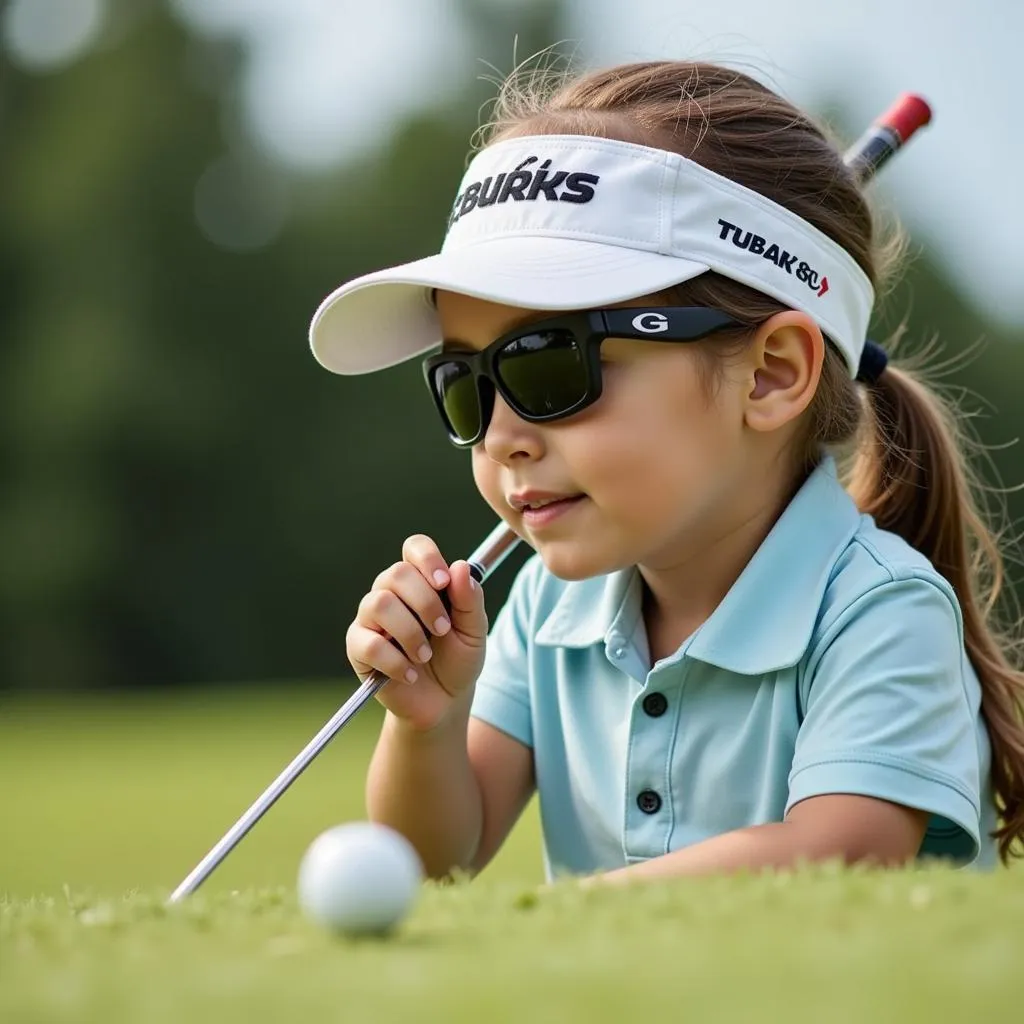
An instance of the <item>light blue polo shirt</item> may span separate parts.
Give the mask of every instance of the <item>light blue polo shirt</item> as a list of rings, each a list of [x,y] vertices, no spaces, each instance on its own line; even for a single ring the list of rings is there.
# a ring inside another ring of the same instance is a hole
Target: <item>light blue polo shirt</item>
[[[673,655],[651,666],[641,612],[641,580],[635,568],[573,583],[559,580],[534,556],[521,570],[491,632],[484,670],[477,684],[472,713],[533,749],[548,876],[617,869],[741,827],[781,821],[790,807],[809,796],[839,793],[872,796],[930,812],[931,820],[920,855],[988,867],[996,862],[988,735],[979,714],[980,685],[964,651],[961,613],[951,587],[919,552],[860,513],[838,480],[834,461],[826,458],[809,477],[714,613]]]

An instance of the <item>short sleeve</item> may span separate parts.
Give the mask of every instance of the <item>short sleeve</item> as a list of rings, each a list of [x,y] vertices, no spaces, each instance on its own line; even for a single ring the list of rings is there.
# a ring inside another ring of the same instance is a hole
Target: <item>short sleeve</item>
[[[529,747],[533,745],[529,675],[530,658],[529,641],[531,634],[533,584],[537,569],[535,557],[522,568],[513,583],[506,602],[498,614],[489,633],[484,666],[476,685],[471,711],[472,716],[484,721]]]
[[[789,782],[787,810],[801,800],[818,795],[840,793],[870,796],[928,812],[933,816],[922,852],[930,845],[959,861],[974,861],[980,848],[981,766],[977,736],[978,710],[967,689],[960,613],[950,594],[936,581],[917,577],[884,583],[852,603],[814,646],[802,689],[805,716],[799,730]]]

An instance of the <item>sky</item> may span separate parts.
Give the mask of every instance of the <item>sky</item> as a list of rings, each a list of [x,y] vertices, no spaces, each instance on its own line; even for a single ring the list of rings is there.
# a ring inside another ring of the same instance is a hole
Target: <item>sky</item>
[[[1005,322],[1024,323],[1024,291],[1018,247],[1024,235],[1024,203],[1018,187],[1024,162],[1024,134],[1020,130],[1024,90],[1018,67],[1024,58],[1024,2],[1018,0],[735,0],[568,0],[573,14],[566,40],[584,66],[654,58],[705,58],[740,65],[800,105],[814,107],[825,96],[841,96],[849,114],[865,125],[905,90],[920,93],[932,104],[935,119],[871,186],[921,239],[936,245],[974,299]],[[253,134],[274,157],[291,166],[324,169],[372,149],[383,138],[379,127],[424,104],[440,101],[485,71],[460,27],[458,0],[201,0],[169,0],[180,16],[203,33],[245,39],[249,53],[245,76],[244,109]],[[39,68],[62,66],[97,35],[107,0],[9,0],[1,27],[9,47],[15,44]],[[514,9],[531,0],[475,0]],[[504,73],[513,68],[514,40],[509,39]]]

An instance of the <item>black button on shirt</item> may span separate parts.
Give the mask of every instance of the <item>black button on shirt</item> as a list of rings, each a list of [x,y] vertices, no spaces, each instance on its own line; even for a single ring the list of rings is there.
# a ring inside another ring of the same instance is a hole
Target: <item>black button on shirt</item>
[[[643,699],[642,706],[645,713],[651,717],[659,717],[664,714],[667,709],[667,700],[663,694],[659,692],[651,692]]]
[[[637,804],[641,811],[647,814],[653,814],[658,812],[662,805],[662,800],[658,793],[652,790],[645,790],[640,792],[637,798]]]

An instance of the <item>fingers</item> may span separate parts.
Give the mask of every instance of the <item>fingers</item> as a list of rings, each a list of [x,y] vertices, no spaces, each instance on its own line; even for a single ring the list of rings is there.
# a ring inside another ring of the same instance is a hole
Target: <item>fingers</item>
[[[450,621],[439,596],[408,563],[398,563],[378,578],[373,589],[361,600],[356,617],[356,623],[395,639],[410,659],[422,662],[430,659],[430,635],[442,636],[450,630]]]
[[[402,559],[416,567],[435,589],[442,590],[448,586],[450,580],[449,567],[432,539],[424,535],[413,535],[406,540],[403,546]]]
[[[360,678],[364,678],[375,669],[384,673],[390,680],[401,680],[410,684],[416,682],[419,671],[402,650],[382,634],[354,621],[349,628],[346,640],[349,659]]]
[[[450,629],[449,615],[440,593],[424,579],[421,573],[406,561],[395,564],[377,577],[370,593],[364,601],[378,594],[381,614],[393,613],[394,608],[385,595],[395,594],[404,606],[414,614],[422,631],[438,636],[444,636]],[[371,612],[376,613],[371,600]]]
[[[451,575],[447,565],[433,541],[421,534],[408,539],[403,547],[404,560],[396,563],[380,574],[361,602],[347,637],[348,655],[357,671],[362,667],[377,668],[391,677],[414,681],[417,674],[416,665],[426,663],[432,656],[430,637],[442,637],[451,631],[452,622],[442,598],[442,591],[451,581]]]
[[[408,538],[403,546],[403,559],[417,567],[425,579],[429,580],[432,586],[442,591],[447,602],[453,627],[465,638],[481,642],[486,641],[487,621],[481,587],[472,578],[467,561],[457,561],[448,566],[433,540],[425,535],[415,535]]]
[[[482,587],[472,576],[468,561],[458,561],[452,564],[450,572],[451,582],[447,590],[453,626],[465,639],[483,643],[487,638],[487,620]]]

